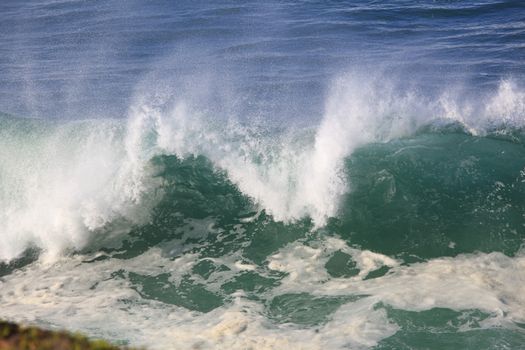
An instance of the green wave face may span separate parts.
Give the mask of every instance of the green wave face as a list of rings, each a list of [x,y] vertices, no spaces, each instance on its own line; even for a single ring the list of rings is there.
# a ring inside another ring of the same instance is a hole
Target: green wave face
[[[340,218],[334,220],[334,230],[354,244],[390,255],[406,258],[410,256],[425,259],[442,256],[451,256],[463,253],[500,251],[512,255],[518,251],[523,241],[525,204],[525,170],[524,148],[522,143],[494,137],[476,137],[460,134],[423,134],[414,138],[383,144],[370,145],[357,151],[348,162],[348,170],[353,191],[345,199]]]
[[[276,222],[230,182],[224,172],[215,169],[209,160],[202,156],[180,159],[175,156],[157,156],[151,162],[162,184],[158,190],[163,193],[163,200],[154,208],[152,223],[133,230],[130,236],[138,238],[129,244],[129,253],[135,249],[146,249],[160,242],[179,237],[187,227],[186,221],[213,218],[213,228],[221,232],[220,241],[215,242],[206,236],[208,249],[220,251],[232,251],[243,250],[243,256],[258,263],[286,243],[313,235],[335,235],[342,238],[350,245],[410,261],[468,253],[497,251],[512,256],[520,249],[525,231],[525,149],[522,143],[496,137],[476,137],[462,133],[425,133],[415,137],[384,143],[367,145],[357,150],[345,163],[351,191],[344,197],[337,217],[331,218],[326,226],[316,230],[307,217],[294,223]],[[224,242],[222,237],[230,235],[231,239]],[[252,248],[243,248],[248,243]]]

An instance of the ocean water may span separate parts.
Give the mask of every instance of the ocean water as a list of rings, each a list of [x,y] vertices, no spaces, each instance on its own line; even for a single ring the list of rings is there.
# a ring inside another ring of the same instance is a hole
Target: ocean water
[[[525,1],[477,1],[155,1],[3,0],[0,4],[0,318],[55,329],[63,328],[110,340],[118,344],[161,349],[521,349],[525,348]]]

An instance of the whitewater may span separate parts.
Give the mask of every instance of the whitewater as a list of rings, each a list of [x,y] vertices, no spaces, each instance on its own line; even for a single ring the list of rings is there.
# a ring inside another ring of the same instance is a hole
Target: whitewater
[[[119,344],[157,349],[381,349],[520,349],[525,341],[525,95],[523,53],[525,8],[520,2],[470,1],[460,4],[399,1],[383,5],[370,2],[341,4],[305,3],[240,4],[130,4],[122,10],[117,2],[85,4],[75,1],[31,1],[25,4],[9,1],[1,7],[0,43],[7,48],[0,64],[0,260],[0,318],[49,328],[78,331]]]

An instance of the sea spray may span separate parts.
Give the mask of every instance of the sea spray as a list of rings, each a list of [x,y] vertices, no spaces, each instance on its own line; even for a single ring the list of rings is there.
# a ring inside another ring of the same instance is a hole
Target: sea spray
[[[13,119],[6,117],[1,120],[2,126],[2,143],[0,176],[2,180],[1,205],[3,243],[0,247],[0,259],[8,261],[19,256],[28,247],[42,248],[47,258],[53,260],[59,255],[71,249],[81,249],[89,242],[91,233],[118,219],[139,222],[147,215],[148,200],[143,201],[141,196],[147,186],[135,175],[138,171],[145,173],[145,163],[137,163],[124,148],[123,140],[125,129],[121,122],[93,120],[63,123],[32,119]],[[139,201],[142,207],[139,211],[135,206]],[[150,192],[145,197],[152,197]]]

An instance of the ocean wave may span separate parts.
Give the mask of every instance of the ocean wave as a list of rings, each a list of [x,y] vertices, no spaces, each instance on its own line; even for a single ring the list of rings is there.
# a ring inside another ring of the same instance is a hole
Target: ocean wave
[[[105,241],[98,236],[125,235],[131,228],[149,222],[153,210],[169,189],[162,185],[167,179],[157,174],[168,165],[154,162],[158,157],[173,155],[179,160],[202,156],[235,188],[242,193],[246,202],[265,211],[277,222],[292,223],[307,217],[312,221],[312,229],[322,228],[332,218],[349,209],[340,207],[344,197],[355,188],[349,177],[348,160],[355,150],[369,144],[386,143],[426,131],[450,131],[451,125],[474,137],[502,137],[508,140],[519,140],[525,121],[525,94],[518,85],[510,80],[503,80],[496,91],[474,99],[453,90],[440,94],[437,98],[424,97],[415,89],[403,89],[392,81],[380,76],[374,77],[348,73],[335,80],[328,93],[324,115],[316,127],[266,127],[239,121],[234,118],[219,118],[193,104],[191,99],[172,100],[171,95],[141,95],[130,109],[129,120],[50,121],[2,117],[0,164],[1,190],[0,194],[2,245],[0,249],[0,260],[8,261],[20,256],[28,248],[35,247],[42,250],[50,261],[66,251],[81,250],[94,240]],[[519,159],[508,159],[520,168]],[[484,156],[473,153],[465,158]],[[204,171],[205,167],[197,167],[193,171]],[[514,149],[505,151],[519,152],[520,148]],[[217,178],[205,178],[213,183]],[[210,193],[202,192],[203,199]]]

